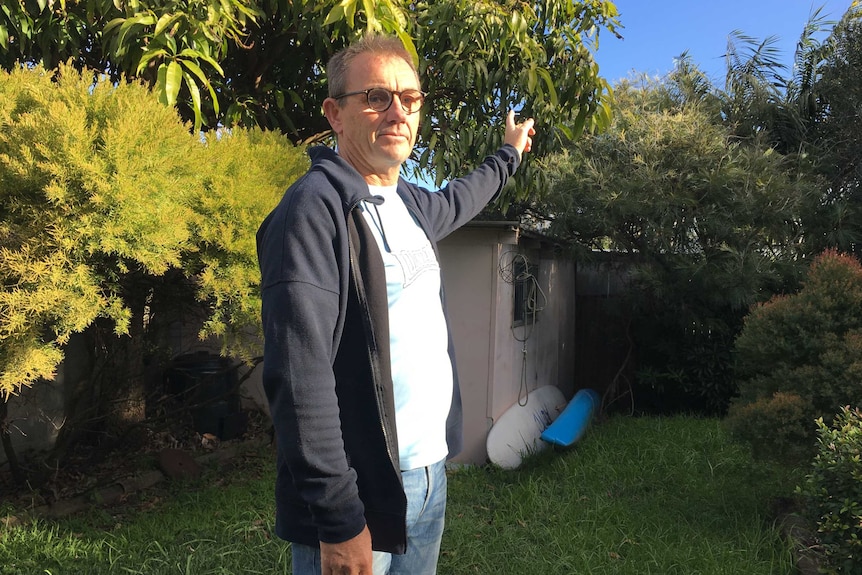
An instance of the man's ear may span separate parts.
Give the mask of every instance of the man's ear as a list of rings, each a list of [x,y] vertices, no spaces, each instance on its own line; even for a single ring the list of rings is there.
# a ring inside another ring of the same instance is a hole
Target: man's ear
[[[323,112],[335,134],[340,134],[342,130],[341,107],[335,98],[326,98],[323,102],[322,106]]]

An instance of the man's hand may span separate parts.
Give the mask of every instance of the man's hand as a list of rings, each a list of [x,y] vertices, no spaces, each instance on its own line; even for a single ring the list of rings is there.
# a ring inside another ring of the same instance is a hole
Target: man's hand
[[[369,575],[373,574],[372,565],[372,550],[370,533],[367,526],[356,537],[341,543],[335,544],[320,542],[321,558],[321,569],[322,575]]]
[[[531,136],[535,135],[534,122],[534,118],[529,118],[520,123],[515,123],[515,112],[510,110],[507,117],[504,143],[513,145],[521,156],[525,152],[531,152],[532,140]]]

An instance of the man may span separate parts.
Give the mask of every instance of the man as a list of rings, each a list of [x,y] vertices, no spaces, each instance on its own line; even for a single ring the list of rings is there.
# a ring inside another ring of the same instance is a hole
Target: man
[[[312,167],[288,191],[257,232],[265,338],[263,379],[277,436],[276,534],[293,543],[293,574],[435,574],[445,511],[445,460],[459,452],[461,440],[461,405],[453,363],[454,354],[443,307],[436,242],[475,216],[502,188],[532,144],[533,119],[516,125],[513,112],[508,114],[504,146],[472,173],[434,194],[398,178],[415,144],[424,97],[413,61],[396,37],[369,36],[332,57],[327,67],[330,97],[323,102],[323,110],[337,138],[337,152],[323,146],[310,149]]]

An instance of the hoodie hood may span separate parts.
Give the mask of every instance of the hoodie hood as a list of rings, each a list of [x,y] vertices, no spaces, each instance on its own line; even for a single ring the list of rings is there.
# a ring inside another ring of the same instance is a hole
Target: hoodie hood
[[[308,153],[312,163],[310,171],[318,171],[325,175],[327,179],[340,196],[346,212],[356,206],[359,201],[371,201],[379,204],[383,199],[371,195],[367,184],[359,172],[329,147],[320,145],[309,148]]]

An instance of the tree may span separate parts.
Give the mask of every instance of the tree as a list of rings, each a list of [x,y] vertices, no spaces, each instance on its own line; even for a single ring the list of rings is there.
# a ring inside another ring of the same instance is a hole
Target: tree
[[[580,259],[589,259],[595,250],[625,254],[630,266],[630,288],[627,294],[633,321],[640,391],[656,394],[666,406],[722,412],[734,392],[729,351],[748,306],[793,284],[797,260],[803,252],[801,218],[819,195],[818,181],[801,171],[796,157],[782,155],[762,140],[739,141],[716,112],[715,102],[688,76],[698,70],[685,66],[663,82],[616,86],[617,114],[608,132],[586,135],[547,163],[555,183],[546,199],[537,205],[542,217],[552,220],[550,231],[574,248]]]
[[[221,126],[258,126],[282,131],[298,143],[324,138],[329,128],[318,107],[327,94],[321,72],[329,55],[366,30],[397,34],[416,55],[429,95],[417,167],[435,173],[438,181],[474,164],[498,145],[506,106],[514,106],[536,116],[541,123],[534,150],[556,150],[558,141],[577,135],[584,127],[609,121],[610,89],[599,75],[589,47],[598,43],[600,29],[616,32],[617,8],[608,1],[572,2],[553,0],[533,4],[509,0],[427,2],[336,0],[297,2],[282,0],[23,0],[0,9],[0,66],[8,70],[22,63],[40,63],[50,69],[70,58],[76,68],[88,67],[109,74],[114,81],[137,77],[154,87],[165,103],[177,103],[184,118],[211,129]],[[518,175],[515,197],[524,195],[539,173],[528,164]]]
[[[838,23],[827,20],[820,9],[813,12],[800,37],[790,70],[782,64],[775,46],[776,38],[772,37],[762,41],[734,32],[728,45],[726,84],[719,96],[723,103],[722,114],[729,127],[740,138],[766,138],[770,146],[783,154],[794,154],[809,165],[808,169],[826,178],[819,202],[811,207],[805,218],[806,240],[812,253],[831,247],[852,251],[862,238],[858,192],[858,168],[862,152],[858,143],[860,94],[859,83],[861,6],[855,1]],[[828,31],[832,31],[823,41],[817,37]]]
[[[833,43],[831,37],[822,42],[817,36],[828,32],[835,23],[827,19],[820,8],[810,15],[797,44],[793,57],[793,65],[789,68],[782,63],[783,56],[776,46],[780,38],[772,36],[760,41],[737,30],[730,33],[726,56],[726,75],[724,89],[718,92],[723,104],[722,113],[727,124],[739,138],[756,138],[766,131],[769,144],[783,154],[806,152],[805,148],[811,144],[811,129],[818,118],[819,108],[817,84],[825,56],[831,52]]]
[[[817,169],[828,180],[828,190],[823,199],[823,209],[832,213],[839,224],[814,231],[825,246],[835,246],[841,249],[858,252],[857,244],[862,236],[862,118],[859,111],[862,105],[862,13],[857,2],[835,27],[829,39],[829,47],[819,68],[815,85],[817,120],[812,129],[813,146],[811,152],[817,159]]]
[[[254,239],[258,225],[279,200],[285,188],[307,168],[306,154],[277,133],[240,129],[210,133],[205,140],[192,134],[173,109],[158,103],[146,87],[137,82],[115,84],[105,76],[92,83],[92,71],[79,72],[62,64],[55,74],[38,68],[0,72],[0,245],[0,392],[5,398],[25,385],[52,378],[73,335],[88,338],[84,350],[91,350],[90,373],[76,381],[66,381],[70,399],[62,438],[79,429],[82,421],[113,424],[117,433],[143,418],[149,386],[144,373],[148,358],[158,368],[167,347],[165,333],[174,322],[199,323],[202,337],[220,338],[224,353],[248,360],[259,353],[259,280]]]

